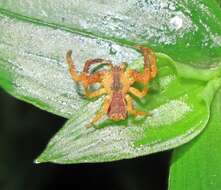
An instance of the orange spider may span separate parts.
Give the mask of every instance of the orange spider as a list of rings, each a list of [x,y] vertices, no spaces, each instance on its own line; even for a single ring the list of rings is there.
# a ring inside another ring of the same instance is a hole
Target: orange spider
[[[82,82],[85,89],[85,96],[89,98],[94,98],[106,94],[106,97],[101,111],[95,116],[87,127],[91,126],[100,119],[107,113],[109,118],[116,121],[125,119],[128,113],[135,115],[149,115],[149,113],[138,111],[133,108],[131,96],[128,93],[132,94],[140,98],[144,97],[148,91],[147,85],[149,81],[155,77],[157,73],[156,57],[153,51],[149,48],[141,46],[135,46],[140,49],[143,54],[144,58],[144,69],[143,74],[135,70],[126,69],[126,64],[122,63],[119,65],[113,65],[110,60],[96,59],[91,59],[87,60],[85,64],[82,73],[78,74],[71,56],[72,52],[73,51],[69,50],[66,55],[66,60],[69,66],[69,71],[71,75],[73,80],[78,82]],[[92,73],[89,72],[90,66],[99,63],[107,64],[110,70],[103,70]],[[90,92],[88,87],[94,83],[100,83],[101,87],[96,91]],[[137,81],[145,85],[142,91],[141,91],[131,86]]]

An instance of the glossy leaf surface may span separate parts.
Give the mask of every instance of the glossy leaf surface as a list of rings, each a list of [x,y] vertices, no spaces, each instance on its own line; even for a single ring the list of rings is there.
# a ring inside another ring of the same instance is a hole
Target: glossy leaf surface
[[[221,189],[221,180],[220,182],[221,174],[221,166],[220,168],[221,158],[220,154],[221,140],[221,91],[219,90],[212,104],[211,113],[211,117],[207,126],[204,132],[191,142],[175,150],[171,164],[170,177],[170,190],[180,190],[178,189],[188,190],[203,189],[201,190],[214,189]]]

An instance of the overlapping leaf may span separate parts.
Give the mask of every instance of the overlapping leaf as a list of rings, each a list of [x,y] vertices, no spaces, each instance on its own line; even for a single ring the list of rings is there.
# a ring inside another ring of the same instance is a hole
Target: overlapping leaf
[[[221,56],[221,40],[220,36],[221,32],[221,13],[220,8],[215,0],[188,0],[184,1],[172,0],[143,0],[139,1],[135,0],[131,1],[119,0],[102,1],[98,0],[91,1],[83,0],[78,1],[60,0],[54,0],[53,3],[49,0],[28,1],[20,0],[15,1],[11,0],[1,0],[0,5],[1,11],[16,18],[23,14],[23,19],[29,20],[33,22],[48,24],[61,28],[93,36],[100,37],[128,45],[142,43],[152,47],[160,51],[168,54],[174,59],[179,61],[198,65],[207,64],[216,61],[217,58]]]

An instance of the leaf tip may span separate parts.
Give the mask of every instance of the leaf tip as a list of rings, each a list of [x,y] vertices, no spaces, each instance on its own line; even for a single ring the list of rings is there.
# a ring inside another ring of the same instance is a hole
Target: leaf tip
[[[47,162],[47,160],[46,160],[40,156],[41,157],[36,158],[34,161],[35,164],[38,164]]]

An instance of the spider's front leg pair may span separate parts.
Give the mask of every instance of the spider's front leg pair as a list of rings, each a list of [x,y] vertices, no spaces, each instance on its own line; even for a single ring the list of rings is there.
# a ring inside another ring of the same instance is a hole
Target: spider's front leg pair
[[[129,90],[130,93],[140,98],[143,98],[148,92],[147,83],[148,85],[149,81],[155,77],[157,73],[156,56],[153,51],[149,48],[148,48],[141,46],[135,46],[143,53],[144,59],[144,69],[143,73],[139,72],[135,70],[130,70],[129,72],[129,76],[133,79],[132,83],[134,82],[138,82],[143,84],[144,86],[143,90],[141,91],[133,87],[130,87]]]
[[[90,59],[86,61],[82,72],[79,75],[77,72],[71,55],[73,51],[69,50],[66,55],[66,59],[72,79],[77,82],[81,82],[85,89],[85,96],[89,98],[94,98],[106,93],[105,89],[103,88],[101,88],[93,92],[90,92],[88,89],[89,86],[95,83],[101,82],[102,77],[104,73],[102,71],[93,73],[94,74],[89,73],[90,66],[94,64],[103,63],[107,65],[111,65],[111,63],[109,60],[99,59]]]

